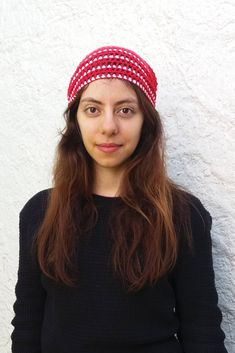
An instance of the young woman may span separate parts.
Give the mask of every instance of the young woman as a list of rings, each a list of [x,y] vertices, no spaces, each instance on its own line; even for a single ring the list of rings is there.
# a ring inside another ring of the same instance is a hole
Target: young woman
[[[225,353],[224,334],[220,327],[222,316],[217,304],[211,249],[211,216],[196,197],[178,187],[167,177],[165,169],[163,131],[159,115],[155,108],[157,85],[156,76],[151,68],[140,56],[128,49],[112,46],[99,48],[86,56],[78,66],[70,81],[68,92],[68,106],[65,112],[66,126],[61,135],[53,171],[53,188],[39,192],[30,199],[20,212],[20,255],[18,277],[16,288],[15,316],[13,320],[12,353],[190,353]]]

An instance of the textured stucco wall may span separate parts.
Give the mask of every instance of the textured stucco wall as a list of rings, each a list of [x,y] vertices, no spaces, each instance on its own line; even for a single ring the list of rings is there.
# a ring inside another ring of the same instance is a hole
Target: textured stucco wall
[[[212,231],[214,264],[220,307],[223,313],[223,327],[227,335],[226,343],[229,353],[235,353],[235,200],[234,173],[235,107],[234,103],[235,93],[235,4],[233,0],[200,0],[196,1],[182,0],[139,0],[135,1],[93,0],[40,1],[36,0],[0,0],[0,105],[1,119],[0,142],[1,153],[0,242],[0,353],[10,353],[10,341],[12,310],[18,260],[18,213],[25,202],[34,193],[49,186],[51,182],[51,168],[55,147],[58,140],[57,131],[63,124],[62,113],[66,104],[66,90],[69,79],[79,60],[91,50],[101,45],[114,44],[126,46],[138,52],[147,59],[157,73],[159,84],[157,107],[162,116],[166,130],[169,175],[179,183],[187,187],[199,197],[212,214],[214,222]]]

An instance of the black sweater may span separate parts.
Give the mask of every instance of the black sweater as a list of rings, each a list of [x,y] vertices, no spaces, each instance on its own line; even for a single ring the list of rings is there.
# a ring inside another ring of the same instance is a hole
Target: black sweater
[[[220,327],[222,316],[217,304],[217,294],[215,289],[210,236],[211,218],[198,199],[193,198],[196,206],[202,216],[192,206],[191,217],[194,245],[194,255],[182,244],[177,262],[171,274],[162,278],[153,286],[146,286],[138,292],[127,294],[118,279],[114,277],[107,258],[111,248],[108,226],[108,220],[112,206],[117,202],[118,198],[114,198],[94,195],[94,201],[97,207],[99,217],[90,237],[81,242],[77,256],[80,276],[79,287],[73,288],[57,284],[42,274],[31,254],[31,246],[34,234],[44,215],[49,190],[44,190],[33,196],[20,211],[20,250],[18,280],[16,286],[16,301],[14,305],[15,316],[12,322],[14,329],[12,335],[12,353],[158,353],[227,353],[224,344],[224,334]]]

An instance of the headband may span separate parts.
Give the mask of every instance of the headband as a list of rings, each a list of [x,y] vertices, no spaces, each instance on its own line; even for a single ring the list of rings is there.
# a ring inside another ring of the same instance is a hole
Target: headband
[[[94,81],[100,79],[115,78],[125,80],[134,84],[140,88],[144,93],[154,107],[156,103],[157,80],[154,72],[147,62],[144,60],[137,54],[131,50],[125,48],[114,46],[105,46],[95,50],[86,56],[80,63],[71,77],[67,93],[68,101],[70,103],[72,102],[81,88]]]

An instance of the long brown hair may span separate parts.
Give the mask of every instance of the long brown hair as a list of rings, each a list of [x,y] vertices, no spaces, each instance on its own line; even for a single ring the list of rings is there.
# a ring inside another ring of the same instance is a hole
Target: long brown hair
[[[144,116],[144,120],[140,140],[134,153],[128,160],[120,189],[121,207],[112,219],[113,246],[112,251],[113,270],[126,285],[128,291],[137,291],[147,284],[151,285],[172,269],[176,262],[178,249],[178,236],[183,228],[190,241],[189,210],[188,194],[178,187],[167,177],[164,156],[164,140],[162,123],[159,114],[138,87],[127,82],[136,92],[139,104]],[[95,224],[97,217],[97,211],[92,200],[92,186],[93,174],[92,161],[83,144],[76,116],[83,88],[79,92],[76,98],[63,113],[67,125],[61,132],[61,139],[57,147],[53,171],[53,183],[44,219],[38,231],[36,241],[38,262],[44,274],[61,283],[72,286],[76,283],[75,275],[76,271],[73,260],[80,235],[90,226]]]

